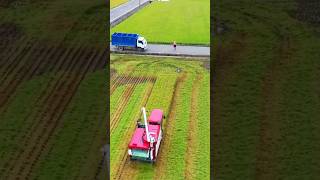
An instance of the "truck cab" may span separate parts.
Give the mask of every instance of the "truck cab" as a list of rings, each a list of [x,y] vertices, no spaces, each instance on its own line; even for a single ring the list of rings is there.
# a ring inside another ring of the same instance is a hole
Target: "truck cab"
[[[139,36],[137,40],[137,47],[142,49],[146,49],[147,45],[147,42],[145,38],[141,36]]]

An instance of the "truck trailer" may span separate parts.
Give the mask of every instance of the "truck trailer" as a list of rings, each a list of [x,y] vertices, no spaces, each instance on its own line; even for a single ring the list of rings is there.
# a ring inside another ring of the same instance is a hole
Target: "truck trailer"
[[[145,50],[147,47],[147,43],[146,39],[138,34],[120,33],[113,33],[111,39],[111,44],[119,49],[120,49],[124,50],[125,48],[130,49],[136,49]]]

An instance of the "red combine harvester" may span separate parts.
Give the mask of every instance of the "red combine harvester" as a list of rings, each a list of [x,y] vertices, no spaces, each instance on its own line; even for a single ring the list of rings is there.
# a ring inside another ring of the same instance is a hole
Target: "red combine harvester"
[[[142,111],[144,119],[144,123],[143,125],[138,122],[137,127],[129,144],[129,146],[128,153],[132,160],[140,160],[152,162],[155,162],[156,160],[160,145],[162,138],[162,121],[164,117],[162,110],[158,109],[154,109],[151,113],[151,114],[148,120],[149,124],[148,125],[147,120],[146,111],[144,107],[143,106]]]

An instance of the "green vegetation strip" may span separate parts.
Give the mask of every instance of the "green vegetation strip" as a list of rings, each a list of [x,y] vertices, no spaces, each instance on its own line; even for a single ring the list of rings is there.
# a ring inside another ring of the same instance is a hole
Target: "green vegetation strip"
[[[169,108],[172,96],[173,96],[174,87],[175,85],[177,76],[175,75],[173,75],[159,74],[156,81],[151,94],[149,98],[147,103],[146,108],[150,110],[155,109],[162,109],[164,112],[166,116],[167,116],[170,110]]]
[[[26,133],[27,133],[26,128],[32,125],[33,123],[32,119],[37,111],[41,108],[35,103],[46,86],[47,83],[50,82],[52,76],[48,74],[38,77],[37,77],[23,83],[18,87],[16,94],[12,99],[13,100],[9,103],[5,112],[0,114],[0,168],[7,168],[3,166],[13,152],[23,149],[21,142],[21,136]]]
[[[111,154],[110,158],[111,170],[111,177],[114,177],[114,170],[115,164],[119,163],[121,161],[121,157],[122,153],[126,150],[119,148],[121,144],[125,143],[129,143],[127,139],[123,139],[126,137],[126,133],[129,133],[127,129],[132,129],[132,124],[136,122],[136,119],[133,118],[137,116],[136,115],[140,113],[140,104],[145,92],[146,84],[138,84],[135,89],[133,93],[129,99],[128,100],[129,102],[123,112],[124,112],[120,118],[118,125],[118,126],[111,135],[110,138],[110,150]]]
[[[124,84],[123,86],[121,86],[117,87],[113,94],[110,97],[110,117],[113,117],[111,116],[115,113],[114,112],[117,108],[118,107],[120,98],[124,91],[126,87]]]
[[[50,144],[52,148],[47,154],[43,154],[40,159],[40,162],[36,168],[34,176],[40,179],[73,179],[81,174],[81,169],[85,169],[83,176],[92,179],[99,164],[98,160],[102,158],[102,154],[101,149],[104,144],[105,136],[101,131],[105,132],[105,129],[101,129],[101,127],[106,127],[105,115],[106,109],[106,99],[100,97],[106,97],[105,92],[105,73],[100,71],[87,75],[85,79],[82,81],[78,90],[63,116],[61,120],[61,127],[55,133]],[[95,151],[95,158],[87,159],[88,156],[91,151]]]
[[[180,89],[179,94],[177,101],[177,105],[175,115],[176,113],[175,119],[169,119],[173,122],[172,128],[174,128],[172,137],[171,138],[172,143],[171,144],[170,149],[167,153],[168,157],[166,160],[166,171],[165,175],[166,179],[178,179],[184,177],[185,165],[185,156],[182,156],[185,154],[187,147],[188,127],[188,123],[190,115],[191,102],[192,90],[193,81],[195,80],[195,75],[190,73]],[[179,145],[176,144],[179,143]]]
[[[174,90],[175,85],[177,76],[175,75],[164,75],[161,71],[158,75],[158,76],[157,80],[153,88],[153,90],[148,100],[146,107],[149,111],[155,108],[159,108],[163,110],[164,110],[165,116],[168,117],[169,109]],[[139,171],[139,173],[137,179],[144,179],[142,178],[152,179],[154,176],[154,167],[149,164],[142,163],[138,163],[140,164],[137,164]],[[166,124],[168,119],[166,118],[163,123],[164,128]],[[165,127],[163,130],[166,131]]]
[[[194,163],[196,168],[192,171],[195,173],[195,179],[210,179],[210,163],[208,163],[208,159],[210,159],[210,74],[206,73],[204,73],[200,84],[198,98],[197,103],[198,101],[197,112],[197,118],[198,126],[196,127],[197,139],[196,138],[197,146],[197,155]],[[195,107],[190,107],[193,108]]]
[[[171,43],[174,41],[185,44],[210,44],[210,0],[170,0],[166,2],[155,1],[127,19],[118,25],[111,29],[110,33],[116,32],[137,33],[145,37],[149,43]]]

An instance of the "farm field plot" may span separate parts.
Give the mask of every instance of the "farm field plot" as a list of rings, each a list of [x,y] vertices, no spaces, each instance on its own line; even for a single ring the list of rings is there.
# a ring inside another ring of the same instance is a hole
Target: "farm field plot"
[[[143,35],[147,39],[149,43],[171,43],[175,40],[177,43],[190,44],[201,44],[206,45],[210,44],[210,0],[170,0],[165,2],[157,1],[152,2],[151,4],[145,7],[121,23],[111,29],[110,33],[116,32],[137,33]]]
[[[124,3],[128,2],[128,0],[111,0],[110,3],[110,9],[114,8]]]
[[[213,147],[214,179],[317,179],[320,175],[320,143],[320,116],[319,112],[320,102],[319,94],[320,60],[320,40],[319,36],[320,28],[320,5],[319,1],[308,0],[304,1],[268,1],[232,0],[230,1],[216,1],[213,17],[220,30],[215,32],[214,57],[213,61],[215,69],[214,91],[213,96],[214,109],[213,113],[214,125],[212,131],[214,135]]]
[[[100,1],[84,1],[72,2],[64,0],[44,1],[17,1],[0,1],[0,143],[0,179],[83,179],[106,178],[107,173],[102,149],[108,141],[106,137],[107,117],[107,92],[105,83],[107,79],[106,60],[107,52],[103,48],[104,27],[100,25],[104,18],[104,9]]]
[[[188,179],[209,179],[210,169],[210,164],[209,160],[210,154],[210,125],[210,83],[209,70],[205,67],[208,63],[197,60],[173,59],[174,58],[133,56],[123,55],[111,55],[111,73],[110,100],[110,147],[111,179],[121,179],[129,176],[133,179],[180,179],[184,177]],[[136,121],[141,115],[140,110],[143,105],[149,110],[156,108],[162,109],[167,117],[164,121],[164,136],[160,146],[160,153],[155,164],[138,161],[131,161],[127,153],[128,144],[134,131],[136,125]],[[177,67],[181,70],[177,72]]]

